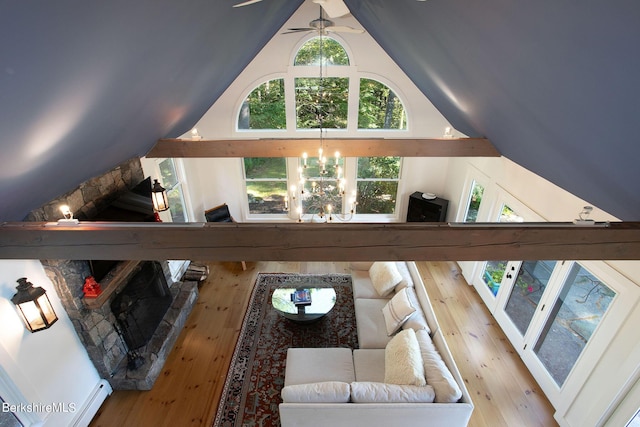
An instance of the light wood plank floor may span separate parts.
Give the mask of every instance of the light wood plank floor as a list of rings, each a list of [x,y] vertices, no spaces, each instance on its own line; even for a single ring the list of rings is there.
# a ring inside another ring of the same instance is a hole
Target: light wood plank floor
[[[211,426],[252,287],[258,272],[347,273],[347,263],[249,262],[247,271],[242,271],[240,263],[210,263],[210,276],[200,287],[199,299],[162,372],[153,389],[149,391],[115,391],[105,402],[92,422],[90,427],[135,426]],[[418,262],[418,268],[424,280],[442,330],[474,402],[475,408],[469,425],[473,427],[520,426],[555,426],[552,407],[472,287],[466,284],[456,263],[451,262]]]

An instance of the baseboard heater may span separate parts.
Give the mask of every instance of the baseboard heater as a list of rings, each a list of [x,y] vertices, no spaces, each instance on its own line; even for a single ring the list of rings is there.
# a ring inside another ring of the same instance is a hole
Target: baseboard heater
[[[96,386],[90,396],[85,403],[74,420],[72,424],[73,427],[84,427],[88,426],[104,401],[112,392],[112,388],[106,380],[102,379]]]

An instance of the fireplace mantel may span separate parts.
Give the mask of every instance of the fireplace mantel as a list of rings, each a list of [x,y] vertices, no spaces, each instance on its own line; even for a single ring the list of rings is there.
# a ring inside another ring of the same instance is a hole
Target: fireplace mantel
[[[140,264],[141,261],[132,260],[130,261],[123,261],[117,264],[108,274],[104,279],[99,282],[102,292],[101,294],[96,297],[84,297],[83,301],[86,307],[93,310],[101,308],[104,303],[108,301],[111,295],[119,291],[128,283],[128,279]]]

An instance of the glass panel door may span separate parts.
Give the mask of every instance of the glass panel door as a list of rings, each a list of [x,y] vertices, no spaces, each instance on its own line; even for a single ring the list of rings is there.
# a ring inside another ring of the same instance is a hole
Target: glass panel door
[[[476,222],[479,210],[484,192],[484,188],[481,184],[474,180],[472,184],[468,199],[464,217],[464,222]]]
[[[566,278],[558,296],[555,300],[542,330],[536,341],[533,351],[550,376],[558,387],[562,387],[576,362],[616,295],[615,292],[579,264],[575,263],[571,268]]]
[[[498,294],[505,281],[511,282],[513,278],[513,273],[507,278],[505,274],[509,260],[492,260],[486,261],[481,269],[481,273],[477,276],[474,282],[476,289],[490,311],[494,313],[496,307]],[[523,218],[520,216],[511,208],[506,204],[502,204],[499,211],[499,222],[522,222]],[[515,266],[513,271],[515,272]]]
[[[523,352],[524,339],[529,329],[556,265],[556,261],[524,261],[519,263],[518,271],[509,290],[503,299],[504,304],[500,304],[501,308],[495,314],[496,319],[518,352]]]

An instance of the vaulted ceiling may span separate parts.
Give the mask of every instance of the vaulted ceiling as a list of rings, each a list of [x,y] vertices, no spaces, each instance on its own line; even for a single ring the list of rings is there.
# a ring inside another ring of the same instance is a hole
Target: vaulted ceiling
[[[159,138],[176,137],[189,130],[300,5],[303,0],[267,0],[242,8],[231,8],[236,0],[195,0],[187,2],[156,0],[89,2],[58,0],[38,3],[14,1],[0,3],[0,220],[19,220],[32,209],[132,157],[144,155]],[[640,220],[640,143],[635,136],[640,111],[640,56],[636,54],[640,35],[640,2],[615,0],[600,2],[429,0],[344,0],[350,11],[441,112],[461,133],[489,138],[504,156],[623,220]]]

